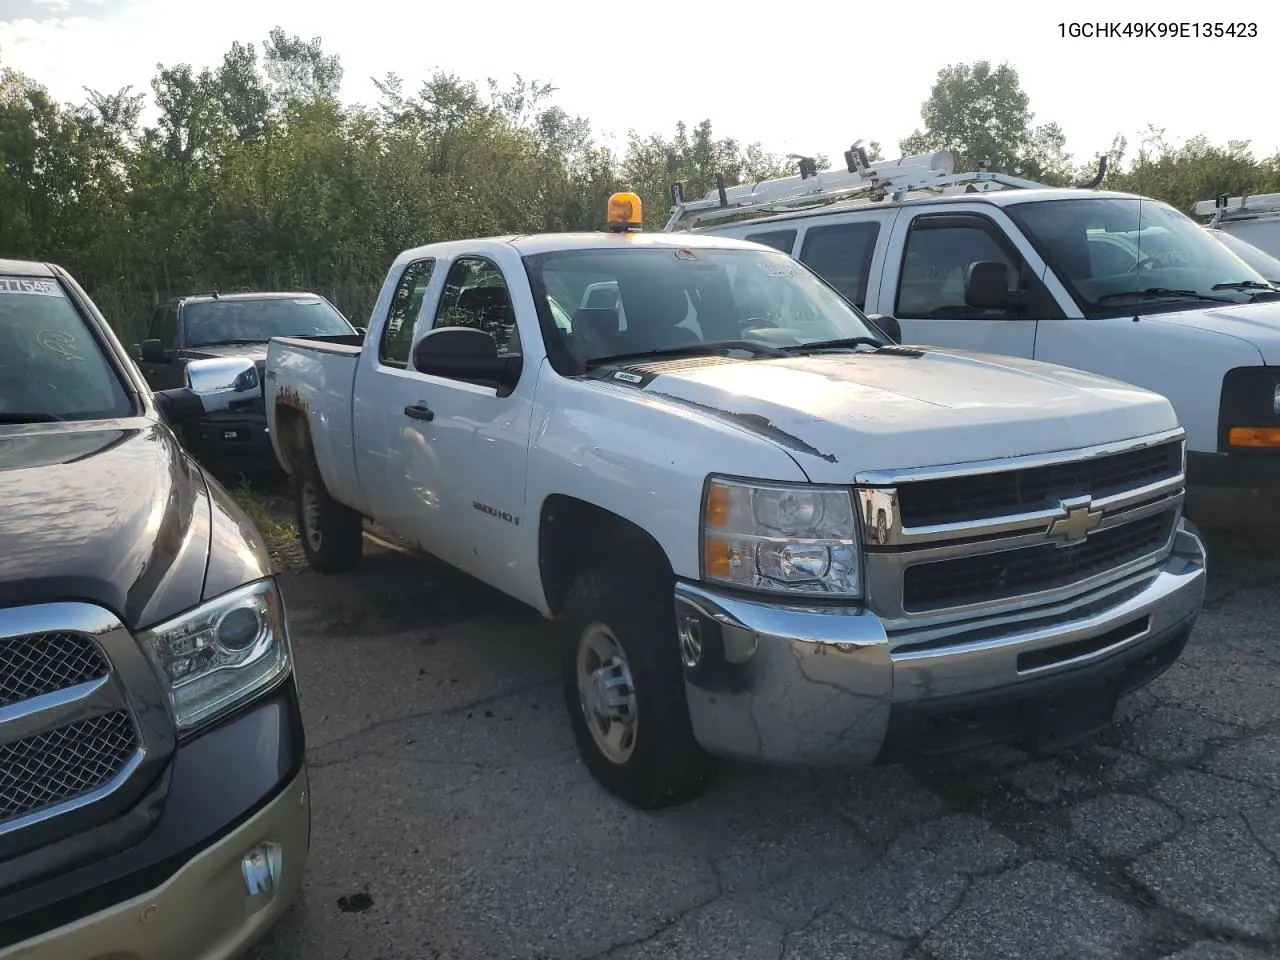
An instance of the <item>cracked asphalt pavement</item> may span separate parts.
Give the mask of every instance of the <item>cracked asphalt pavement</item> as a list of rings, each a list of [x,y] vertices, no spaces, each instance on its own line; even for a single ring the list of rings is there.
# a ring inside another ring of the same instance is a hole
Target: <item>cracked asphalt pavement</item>
[[[314,831],[306,885],[299,903],[251,954],[251,960],[825,960],[1084,960],[1259,960],[1280,957],[1280,510],[1258,497],[1201,494],[1191,505],[1211,550],[1209,600],[1185,654],[1168,673],[1124,703],[1116,725],[1085,746],[1045,759],[1002,747],[908,767],[823,771],[728,765],[703,798],[656,814],[633,811],[598,788],[577,760],[561,697],[550,625],[480,584],[426,559],[370,547],[360,570],[340,578],[284,571],[309,740]]]

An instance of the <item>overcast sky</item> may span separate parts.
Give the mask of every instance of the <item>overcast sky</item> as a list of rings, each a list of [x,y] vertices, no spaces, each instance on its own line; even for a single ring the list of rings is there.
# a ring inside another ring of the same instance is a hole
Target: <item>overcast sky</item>
[[[60,100],[81,100],[84,86],[108,92],[129,84],[147,92],[157,62],[215,65],[232,41],[261,42],[275,24],[307,39],[318,35],[345,66],[344,99],[372,103],[378,98],[370,77],[396,71],[412,90],[436,68],[482,83],[489,75],[505,81],[515,74],[556,84],[558,102],[571,112],[588,115],[605,139],[625,137],[627,130],[669,133],[677,120],[712,119],[716,134],[758,142],[774,152],[825,153],[835,161],[854,139],[877,140],[895,157],[897,141],[920,124],[919,109],[939,68],[949,63],[1007,59],[1017,70],[1038,122],[1057,121],[1068,136],[1068,148],[1082,161],[1107,148],[1115,132],[1129,136],[1131,154],[1148,123],[1164,127],[1175,142],[1203,132],[1213,140],[1250,139],[1259,157],[1280,151],[1280,126],[1274,115],[1274,62],[1280,49],[1280,5],[1266,0],[1232,0],[1221,7],[1186,0],[1075,2],[1069,14],[1051,13],[1049,3],[1020,5],[875,3],[861,0],[815,4],[738,3],[655,0],[627,6],[575,0],[542,0],[538,3],[297,0],[0,0],[0,64],[15,67],[42,82]],[[1061,21],[1204,21],[1212,15],[1258,25],[1252,39],[1073,39],[1060,36]]]

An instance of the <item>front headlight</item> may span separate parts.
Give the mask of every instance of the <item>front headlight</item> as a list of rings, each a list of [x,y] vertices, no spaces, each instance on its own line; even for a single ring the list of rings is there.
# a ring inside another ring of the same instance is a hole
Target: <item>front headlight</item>
[[[790,486],[763,482],[747,482],[712,477],[707,484],[702,508],[703,530],[702,567],[704,579],[747,589],[856,597],[860,595],[860,568],[855,516],[849,489],[836,487]]]
[[[273,580],[265,579],[240,587],[140,635],[139,641],[167,685],[173,712],[180,734],[204,724],[284,677],[291,670],[291,653],[287,635],[282,598]]]

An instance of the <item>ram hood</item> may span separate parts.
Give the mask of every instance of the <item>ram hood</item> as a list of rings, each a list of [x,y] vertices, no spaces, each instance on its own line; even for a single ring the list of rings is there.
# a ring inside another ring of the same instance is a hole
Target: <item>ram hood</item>
[[[269,572],[270,562],[259,535],[222,488],[205,477],[166,427],[146,418],[108,422],[0,427],[0,599],[0,605],[75,600],[92,602],[110,609],[132,629],[143,628],[188,609],[206,598]]]
[[[1280,365],[1280,301],[1265,301],[1260,303],[1144,315],[1144,321],[1167,325],[1191,327],[1246,341],[1257,349],[1267,366]]]
[[[1179,426],[1173,409],[1165,398],[1143,389],[1073,369],[1028,360],[930,348],[916,353],[887,351],[832,354],[777,359],[733,360],[717,357],[643,363],[613,371],[604,378],[613,388],[640,391],[654,400],[738,426],[785,448],[815,482],[849,482],[855,474],[870,470],[896,470],[1074,449],[1164,432]]]

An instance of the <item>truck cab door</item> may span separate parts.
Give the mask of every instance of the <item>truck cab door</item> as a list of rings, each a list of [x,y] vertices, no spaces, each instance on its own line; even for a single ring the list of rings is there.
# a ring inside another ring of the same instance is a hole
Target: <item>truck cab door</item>
[[[936,208],[919,211],[903,211],[888,246],[878,312],[892,314],[900,323],[905,343],[951,347],[1032,359],[1039,321],[1062,318],[1063,312],[1042,282],[1045,265],[1020,236],[1012,237],[990,214],[974,211],[938,212]],[[971,263],[1002,264],[1011,304],[1000,307],[974,307],[966,298],[966,281]]]
[[[389,498],[385,507],[399,533],[415,538],[427,552],[505,591],[522,597],[529,573],[524,567],[537,557],[525,547],[538,526],[525,516],[525,479],[536,365],[526,364],[514,389],[500,390],[493,386],[425,374],[414,368],[411,351],[405,369],[390,372],[379,392],[386,422],[383,441],[385,486],[375,495]],[[478,254],[462,254],[434,266],[437,275],[444,271],[443,283],[430,284],[437,295],[427,296],[412,338],[418,341],[429,329],[447,326],[474,326],[493,335],[500,355],[520,355],[521,341],[507,276],[494,260]]]
[[[171,303],[160,307],[154,312],[147,339],[158,340],[165,362],[154,362],[143,357],[139,362],[139,366],[146,380],[153,390],[165,390],[185,386],[185,364],[181,360],[178,348],[178,305]]]

